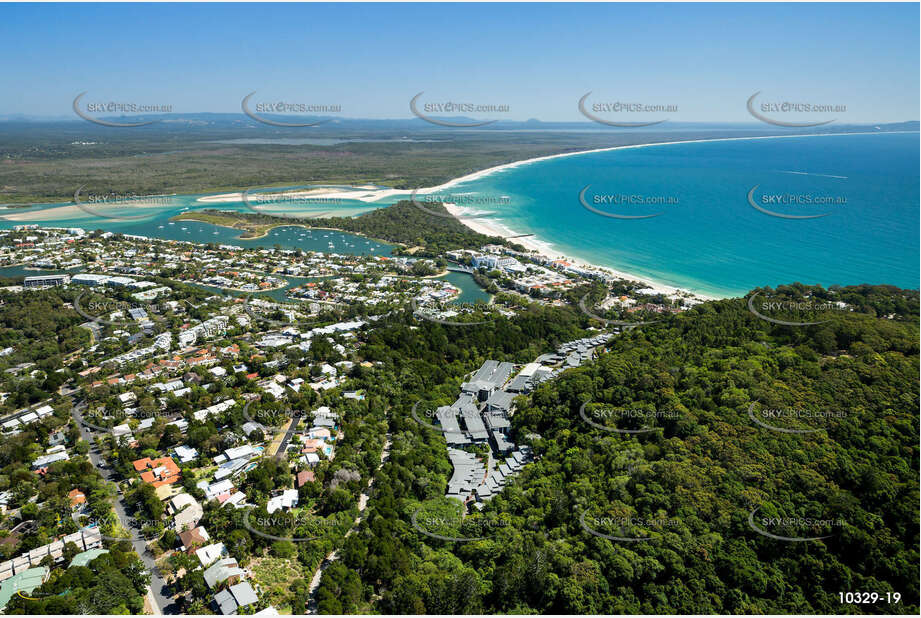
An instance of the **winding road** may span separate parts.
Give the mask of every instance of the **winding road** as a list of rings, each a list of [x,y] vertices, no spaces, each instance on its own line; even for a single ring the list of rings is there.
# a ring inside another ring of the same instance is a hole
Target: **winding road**
[[[381,454],[380,463],[359,498],[358,505],[359,514],[354,521],[352,526],[345,535],[345,539],[356,531],[362,519],[367,506],[376,476],[376,472],[380,470],[389,455],[391,443],[391,435],[387,433]],[[306,614],[317,614],[317,603],[316,594],[324,571],[338,559],[338,550],[334,550],[325,557],[311,579],[309,587],[307,609]]]

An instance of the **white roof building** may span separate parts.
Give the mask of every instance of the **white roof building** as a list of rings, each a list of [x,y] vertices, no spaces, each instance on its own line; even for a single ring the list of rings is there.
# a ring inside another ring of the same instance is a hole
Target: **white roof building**
[[[223,556],[226,552],[225,546],[221,541],[201,548],[195,551],[196,556],[198,557],[202,565],[206,567],[210,565]]]
[[[174,448],[177,457],[180,461],[180,463],[187,463],[194,460],[198,455],[198,451],[194,448],[183,445],[180,445]]]
[[[298,494],[297,490],[291,489],[286,489],[279,495],[269,499],[265,510],[270,514],[280,509],[288,509],[292,508],[298,504]]]

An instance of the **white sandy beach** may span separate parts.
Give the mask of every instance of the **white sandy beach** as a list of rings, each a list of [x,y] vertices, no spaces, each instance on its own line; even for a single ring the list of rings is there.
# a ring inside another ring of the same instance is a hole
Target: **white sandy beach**
[[[100,204],[85,205],[85,210],[74,204],[65,204],[38,209],[0,209],[0,221],[21,222],[39,222],[82,219],[93,220],[96,216],[91,211],[110,213],[118,216],[137,217],[144,215],[143,208],[163,208],[162,204],[141,202],[131,204],[131,209],[113,207],[112,205]],[[147,213],[152,216],[156,214],[156,212]]]
[[[789,139],[809,137],[875,134],[880,132],[851,132],[843,133],[782,135],[685,140],[625,145],[569,152],[526,159],[495,166],[459,177],[437,186],[418,189],[416,193],[422,195],[442,192],[458,185],[480,179],[493,174],[525,165],[561,158],[612,151],[696,143],[771,139]],[[617,277],[642,282],[655,291],[669,295],[689,293],[701,299],[712,299],[723,298],[695,290],[671,286],[646,277],[587,262],[574,257],[561,254],[551,243],[533,236],[513,239],[516,243],[547,257],[563,259],[577,266],[606,271]],[[408,197],[413,192],[404,190],[376,188],[367,185],[344,190],[336,188],[328,189],[321,188],[302,191],[285,192],[292,198],[308,197],[312,198],[356,200],[371,203],[398,197]],[[507,237],[520,235],[525,232],[510,229],[499,220],[491,218],[471,218],[469,208],[446,204],[446,208],[453,214],[467,214],[457,220],[474,231],[491,236]],[[208,203],[241,202],[241,193],[228,193],[198,198],[197,202]],[[888,133],[909,133],[908,130]]]
[[[422,195],[442,192],[458,185],[521,166],[555,159],[610,151],[696,143],[774,139],[791,139],[809,137],[878,134],[882,132],[851,132],[845,133],[807,134],[717,138],[624,145],[569,152],[526,159],[495,166],[459,177],[437,186],[419,189],[415,193]],[[703,299],[721,298],[693,290],[671,286],[637,275],[562,255],[550,243],[533,236],[513,239],[516,243],[545,256],[563,259],[577,266],[604,270],[618,277],[642,282],[652,289],[669,295],[684,292]],[[362,185],[345,189],[341,188],[316,188],[299,191],[280,191],[276,194],[264,192],[259,196],[286,194],[291,199],[308,198],[353,200],[369,203],[410,196],[411,191]],[[468,208],[445,204],[451,214],[464,213],[468,216],[456,219],[476,232],[492,236],[517,236],[525,232],[510,229],[498,220],[490,218],[470,218]],[[17,213],[13,210],[1,213],[0,218],[11,221],[44,220],[76,215],[79,211],[73,205],[45,210],[39,217],[35,211]],[[233,192],[197,198],[197,202],[206,204],[242,202],[242,192]],[[335,215],[350,216],[357,213],[354,208],[347,211],[334,205]],[[887,133],[916,133],[911,131],[892,131]]]
[[[408,195],[408,191],[393,189],[382,189],[366,186],[349,189],[330,189],[318,188],[301,191],[265,192],[254,194],[253,201],[257,203],[259,198],[264,199],[268,196],[284,195],[289,198],[294,199],[310,198],[319,199],[336,199],[353,200],[365,202],[373,202],[397,196]],[[195,202],[206,203],[229,203],[242,201],[242,192],[235,192],[198,198]]]
[[[562,254],[550,243],[533,236],[512,239],[512,241],[523,246],[528,250],[553,259],[560,259],[578,267],[602,271],[622,279],[643,282],[650,290],[670,296],[685,293],[690,294],[703,300],[714,300],[722,297],[707,294],[694,290],[670,286],[645,277],[620,271],[606,266],[602,266]],[[502,237],[517,236],[517,233],[498,221],[492,219],[463,217],[457,220],[472,230],[485,235]],[[463,209],[446,203],[445,208],[452,214],[462,214]]]
[[[744,137],[718,138],[661,142],[615,146],[556,154],[532,158],[500,165],[475,172],[449,181],[436,187],[420,189],[416,193],[425,194],[444,190],[459,184],[481,178],[497,172],[532,163],[560,158],[603,152],[660,146],[683,144],[749,140],[776,139],[784,139],[808,137],[858,135],[889,133],[916,133],[912,131],[890,131],[886,132],[862,132],[840,133],[784,135]]]
[[[496,166],[475,172],[452,180],[439,186],[417,190],[417,194],[427,194],[444,191],[457,185],[479,179],[495,173],[528,164],[560,158],[611,151],[681,144],[766,139],[783,139],[807,137],[876,134],[881,132],[854,132],[850,133],[808,134],[745,137],[719,138],[650,143],[618,146],[571,152],[532,158]],[[646,277],[587,262],[570,256],[564,256],[549,243],[534,236],[513,239],[512,241],[544,256],[562,259],[577,266],[602,270],[620,278],[642,282],[657,292],[669,295],[687,293],[704,300],[713,300],[725,297],[705,293],[692,289],[670,286]],[[468,214],[457,220],[476,232],[491,236],[518,236],[524,232],[512,230],[498,220],[483,218],[470,218],[468,210],[449,204],[444,205],[451,214]],[[915,133],[908,131],[892,131],[886,133]]]
[[[451,180],[438,186],[418,189],[416,194],[425,195],[440,192],[460,184],[479,179],[495,173],[525,165],[561,158],[611,151],[682,144],[765,139],[784,139],[808,137],[871,134],[879,134],[876,132],[848,133],[809,134],[719,138],[625,145],[576,151],[532,158],[499,165],[468,174]],[[264,197],[283,194],[292,199],[306,198],[355,200],[365,202],[373,202],[411,195],[412,191],[387,188],[379,188],[368,185],[346,188],[315,188],[295,191],[264,192],[257,194]],[[239,202],[243,199],[241,191],[201,197],[195,201],[202,203],[226,203]],[[888,132],[892,133],[909,133],[907,132]]]

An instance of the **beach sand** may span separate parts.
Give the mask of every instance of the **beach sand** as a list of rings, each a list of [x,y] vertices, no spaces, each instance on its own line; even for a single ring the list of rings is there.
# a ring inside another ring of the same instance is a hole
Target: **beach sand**
[[[302,191],[281,191],[274,193],[267,191],[258,193],[264,200],[266,195],[285,195],[289,198],[293,199],[308,198],[353,200],[365,202],[373,202],[401,195],[409,195],[408,191],[386,188],[382,189],[368,186],[361,186],[346,190],[333,188],[329,189],[321,188],[309,189]],[[242,202],[242,192],[236,192],[198,198],[195,202],[206,203]],[[255,197],[253,201],[259,201]]]
[[[496,166],[453,179],[439,186],[417,190],[417,194],[428,194],[440,192],[458,185],[485,177],[492,174],[524,165],[560,158],[603,152],[679,144],[768,139],[784,139],[808,137],[865,134],[877,134],[881,132],[853,132],[848,133],[808,134],[722,138],[677,141],[627,145],[571,152],[532,158]],[[693,289],[670,286],[641,275],[637,275],[562,255],[549,242],[541,240],[535,236],[526,236],[512,241],[544,256],[563,259],[576,266],[604,271],[620,278],[642,282],[655,291],[671,296],[678,294],[690,294],[702,300],[713,300],[728,297],[704,293]],[[465,214],[466,216],[456,218],[459,222],[476,232],[491,236],[517,236],[528,231],[512,230],[496,219],[472,218],[468,209],[445,203],[446,208],[452,215]],[[898,131],[893,133],[909,133],[909,131]]]
[[[722,297],[707,294],[697,291],[667,285],[645,277],[617,270],[606,266],[602,266],[561,254],[551,243],[541,240],[535,236],[529,236],[513,239],[512,242],[522,245],[529,251],[554,259],[561,259],[577,267],[601,271],[618,278],[634,281],[639,281],[655,292],[671,296],[689,294],[702,300],[714,300]],[[498,221],[484,218],[472,218],[468,216],[457,220],[475,232],[491,236],[497,236],[505,238],[519,234]],[[453,205],[446,204],[445,208],[453,214],[461,214],[463,209]]]
[[[783,135],[702,139],[625,145],[569,152],[532,158],[499,165],[468,174],[451,180],[438,186],[419,189],[415,193],[423,195],[435,193],[503,171],[530,164],[560,158],[612,151],[682,144],[765,139],[790,139],[807,137],[876,134],[880,131],[863,132]],[[578,266],[604,271],[620,278],[642,282],[652,289],[668,295],[688,293],[701,299],[714,299],[723,297],[705,294],[697,291],[666,285],[643,276],[636,275],[562,255],[550,243],[533,236],[513,239],[516,243],[547,257],[558,257]],[[364,202],[377,202],[394,198],[409,198],[411,191],[361,185],[349,189],[333,188],[317,188],[300,191],[284,192],[293,198],[305,197],[314,198],[354,200]],[[471,218],[468,209],[446,204],[446,208],[453,214],[467,214],[456,219],[474,231],[491,236],[509,237],[519,235],[523,232],[510,229],[495,219]],[[78,217],[84,213],[71,204],[59,207],[30,212],[0,211],[0,220],[15,221],[40,221]],[[197,198],[197,202],[205,204],[242,202],[242,192],[235,192]],[[336,208],[334,212],[326,212],[330,216],[349,216],[357,211]],[[895,131],[894,133],[915,133],[910,131]]]

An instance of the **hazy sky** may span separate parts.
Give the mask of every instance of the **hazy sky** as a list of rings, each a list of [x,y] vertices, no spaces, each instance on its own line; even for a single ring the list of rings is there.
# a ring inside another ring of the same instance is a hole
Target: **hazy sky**
[[[517,120],[585,120],[576,107],[580,96],[593,90],[592,101],[618,101],[678,106],[670,120],[752,122],[744,103],[759,89],[768,100],[788,100],[845,105],[848,111],[834,115],[842,122],[888,122],[919,119],[919,4],[816,4],[300,4],[46,4],[24,5],[0,4],[0,114],[70,115],[74,96],[88,90],[86,100],[170,105],[178,112],[239,112],[242,96],[257,90],[254,100],[340,105],[343,117],[410,118],[409,99],[425,90],[423,101],[448,101],[509,106],[510,112],[492,116]]]

